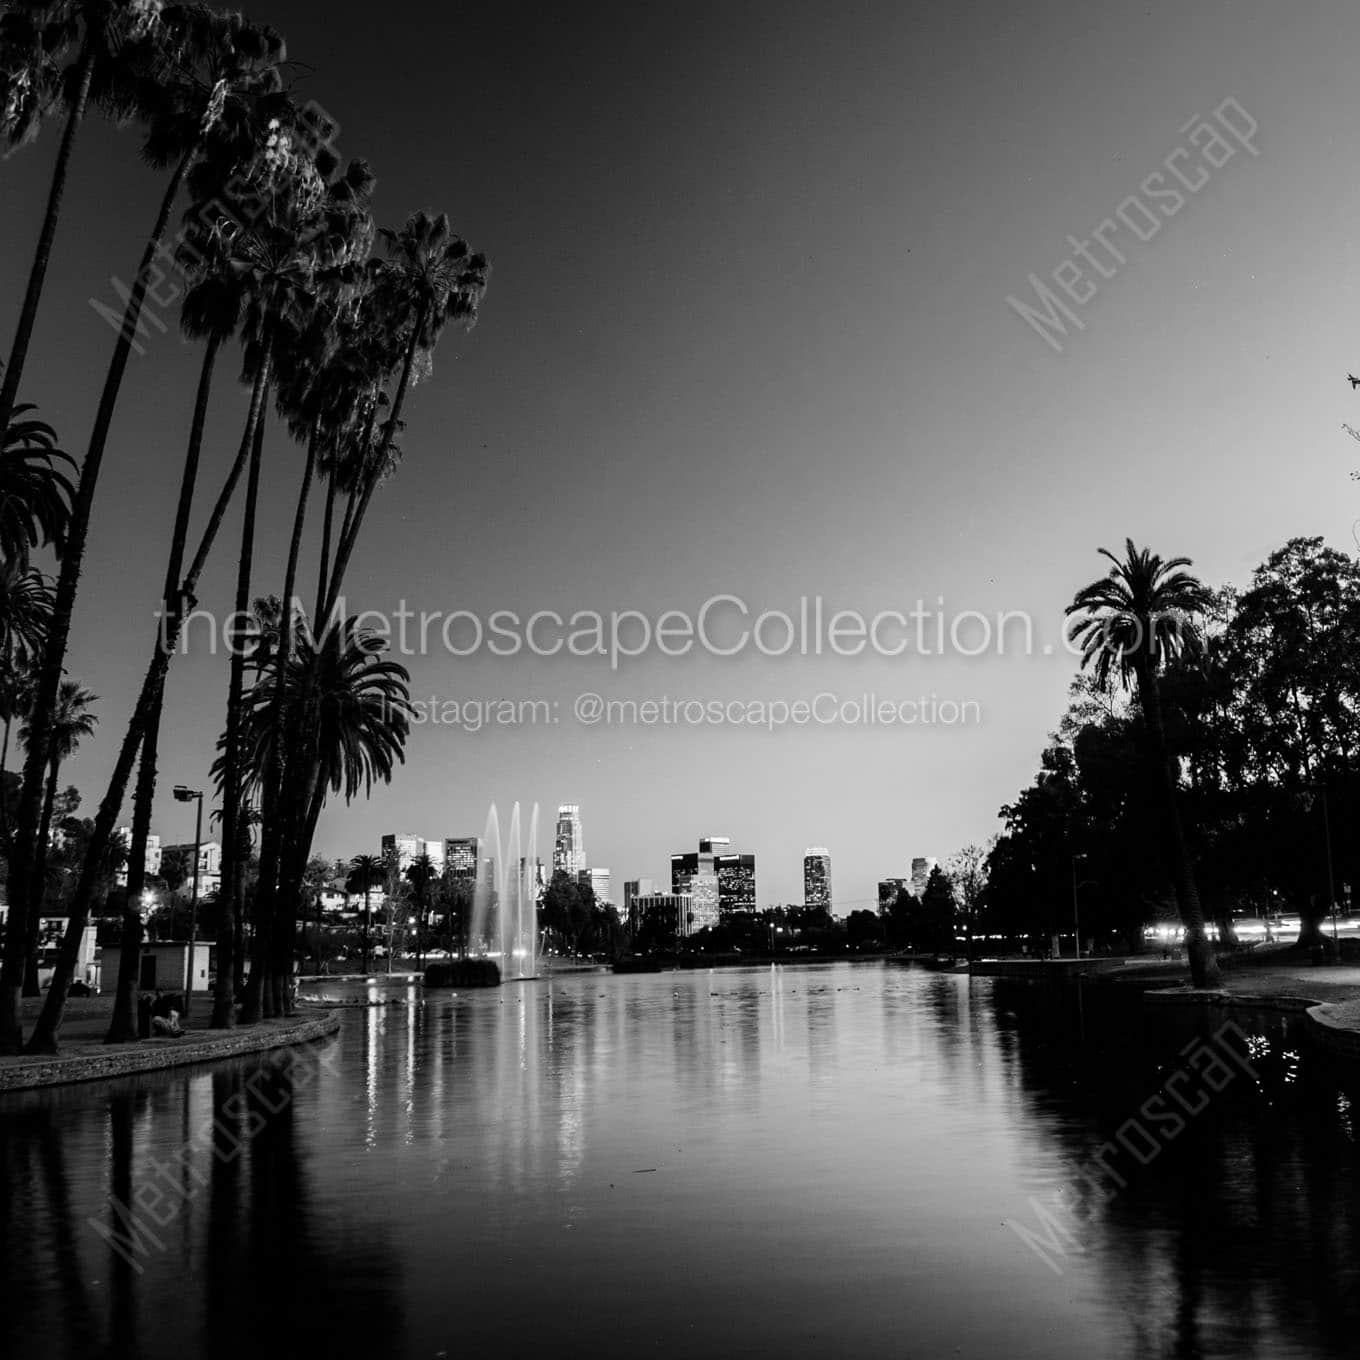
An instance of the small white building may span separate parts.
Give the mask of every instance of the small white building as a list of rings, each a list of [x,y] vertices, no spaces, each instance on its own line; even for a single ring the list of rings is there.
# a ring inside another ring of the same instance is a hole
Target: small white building
[[[180,991],[184,990],[186,963],[190,946],[188,942],[169,942],[151,941],[143,944],[139,970],[138,987],[140,991]],[[193,944],[193,963],[190,990],[195,994],[208,992],[211,988],[211,977],[214,970],[215,947],[211,942],[199,941]]]

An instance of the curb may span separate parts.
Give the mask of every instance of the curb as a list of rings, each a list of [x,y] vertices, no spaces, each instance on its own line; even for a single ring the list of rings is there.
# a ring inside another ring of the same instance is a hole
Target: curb
[[[170,1068],[219,1061],[278,1048],[293,1047],[330,1036],[339,1030],[342,1018],[337,1010],[283,1027],[267,1021],[242,1031],[224,1032],[224,1037],[186,1044],[173,1041],[143,1040],[135,1046],[106,1053],[23,1060],[12,1065],[0,1065],[0,1093],[75,1083],[112,1079]]]

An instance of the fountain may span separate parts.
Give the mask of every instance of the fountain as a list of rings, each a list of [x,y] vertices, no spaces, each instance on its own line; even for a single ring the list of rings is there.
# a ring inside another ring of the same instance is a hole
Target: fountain
[[[514,802],[503,844],[497,807],[494,801],[489,808],[482,841],[484,860],[477,871],[469,936],[469,948],[472,953],[498,951],[502,978],[521,979],[536,976],[537,898],[537,856],[538,806],[535,802],[528,818],[527,837],[522,836],[520,803]],[[483,867],[489,859],[490,874]]]

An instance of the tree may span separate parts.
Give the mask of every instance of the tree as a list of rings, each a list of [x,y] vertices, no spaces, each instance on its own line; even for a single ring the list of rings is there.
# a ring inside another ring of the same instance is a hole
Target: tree
[[[371,921],[370,896],[373,887],[385,880],[386,868],[380,856],[365,854],[354,857],[351,863],[351,873],[346,885],[349,892],[362,892],[364,897],[364,919],[362,965],[363,972],[367,974],[370,964],[370,943]]]
[[[959,911],[966,934],[967,956],[970,962],[974,959],[974,946],[982,911],[987,884],[989,851],[972,843],[956,853],[947,864],[947,875],[957,894]]]
[[[1198,650],[1201,638],[1193,617],[1211,604],[1209,593],[1200,581],[1182,569],[1192,564],[1185,558],[1163,559],[1127,540],[1123,559],[1101,548],[1112,564],[1108,575],[1079,590],[1066,613],[1077,618],[1072,637],[1082,648],[1082,669],[1089,669],[1103,686],[1112,676],[1137,694],[1152,780],[1161,795],[1166,847],[1195,987],[1216,986],[1219,969],[1208,938],[1178,800],[1178,772],[1174,770],[1164,728],[1159,679],[1165,660]]]
[[[10,422],[0,427],[0,564],[7,570],[25,571],[32,550],[50,544],[60,550],[68,523],[74,489],[66,470],[74,467],[74,460],[58,446],[54,429],[31,413],[36,409],[30,404],[15,405]]]
[[[33,738],[26,760],[11,867],[11,916],[25,922],[39,879],[34,849],[42,776],[99,476],[125,371],[173,207],[185,179],[220,124],[230,130],[240,97],[248,106],[263,71],[270,71],[283,46],[250,29],[248,41],[238,44],[217,25],[212,10],[192,6],[175,8],[173,24],[167,17],[166,48],[156,50],[150,132],[143,151],[153,164],[173,157],[174,165],[128,296],[76,490],[62,554],[51,625],[34,695],[30,722]],[[106,80],[100,62],[109,16],[124,17],[125,8],[152,13],[146,31],[159,30],[159,9],[151,0],[85,0],[84,51],[99,50],[93,60],[97,87],[109,101],[124,85],[125,42],[111,47]],[[39,1025],[44,1051],[53,1047],[78,942],[71,938],[63,948]],[[15,982],[18,963],[7,946],[0,974],[0,1051],[13,1051],[21,1039]],[[114,769],[125,785],[148,715],[153,710],[158,677],[149,674],[129,734],[132,756]],[[99,854],[118,809],[107,818],[102,803],[91,854]],[[136,66],[135,92],[145,99],[148,84]],[[74,930],[82,903],[78,900],[69,925]],[[7,416],[8,404],[0,397],[0,425]],[[17,381],[12,361],[5,392]]]
[[[82,738],[91,735],[98,720],[89,708],[98,698],[76,680],[62,681],[57,712],[50,731],[47,778],[39,834],[40,867],[45,868],[50,848],[52,824],[61,765],[74,753]],[[30,913],[26,926],[28,933],[24,987],[24,994],[32,996],[39,995],[36,967],[36,947],[40,911],[36,910]],[[31,727],[27,722],[19,734],[26,746],[31,736]]]
[[[154,0],[11,0],[0,20],[0,133],[12,147],[34,140],[43,119],[65,104],[66,121],[7,367],[0,388],[0,431],[8,425],[25,365],[52,251],[75,140],[91,98],[116,120],[136,111],[142,76],[152,65],[160,27],[161,5]]]
[[[417,964],[418,969],[422,966],[424,941],[428,917],[430,891],[437,877],[437,869],[428,854],[422,854],[408,866],[405,876],[413,890],[416,908],[416,930]]]

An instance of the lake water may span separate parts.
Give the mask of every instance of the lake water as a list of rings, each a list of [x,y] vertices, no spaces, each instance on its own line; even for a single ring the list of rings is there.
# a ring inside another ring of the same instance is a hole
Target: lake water
[[[831,1356],[1351,1356],[1360,1351],[1360,1171],[1350,1099],[1334,1074],[1309,1070],[1282,1024],[1215,1042],[1163,1027],[1144,1034],[1137,1002],[1037,995],[989,981],[872,963],[622,976],[589,972],[460,994],[374,989],[408,1004],[346,1011],[342,1034],[284,1071],[258,1059],[0,1100],[4,1230],[0,1235],[0,1355],[273,1356]],[[1235,1044],[1213,1098],[1175,1124],[1137,1112],[1209,1043]],[[137,1214],[135,1242],[110,1197]],[[1122,1130],[1124,1147],[1089,1170]]]

